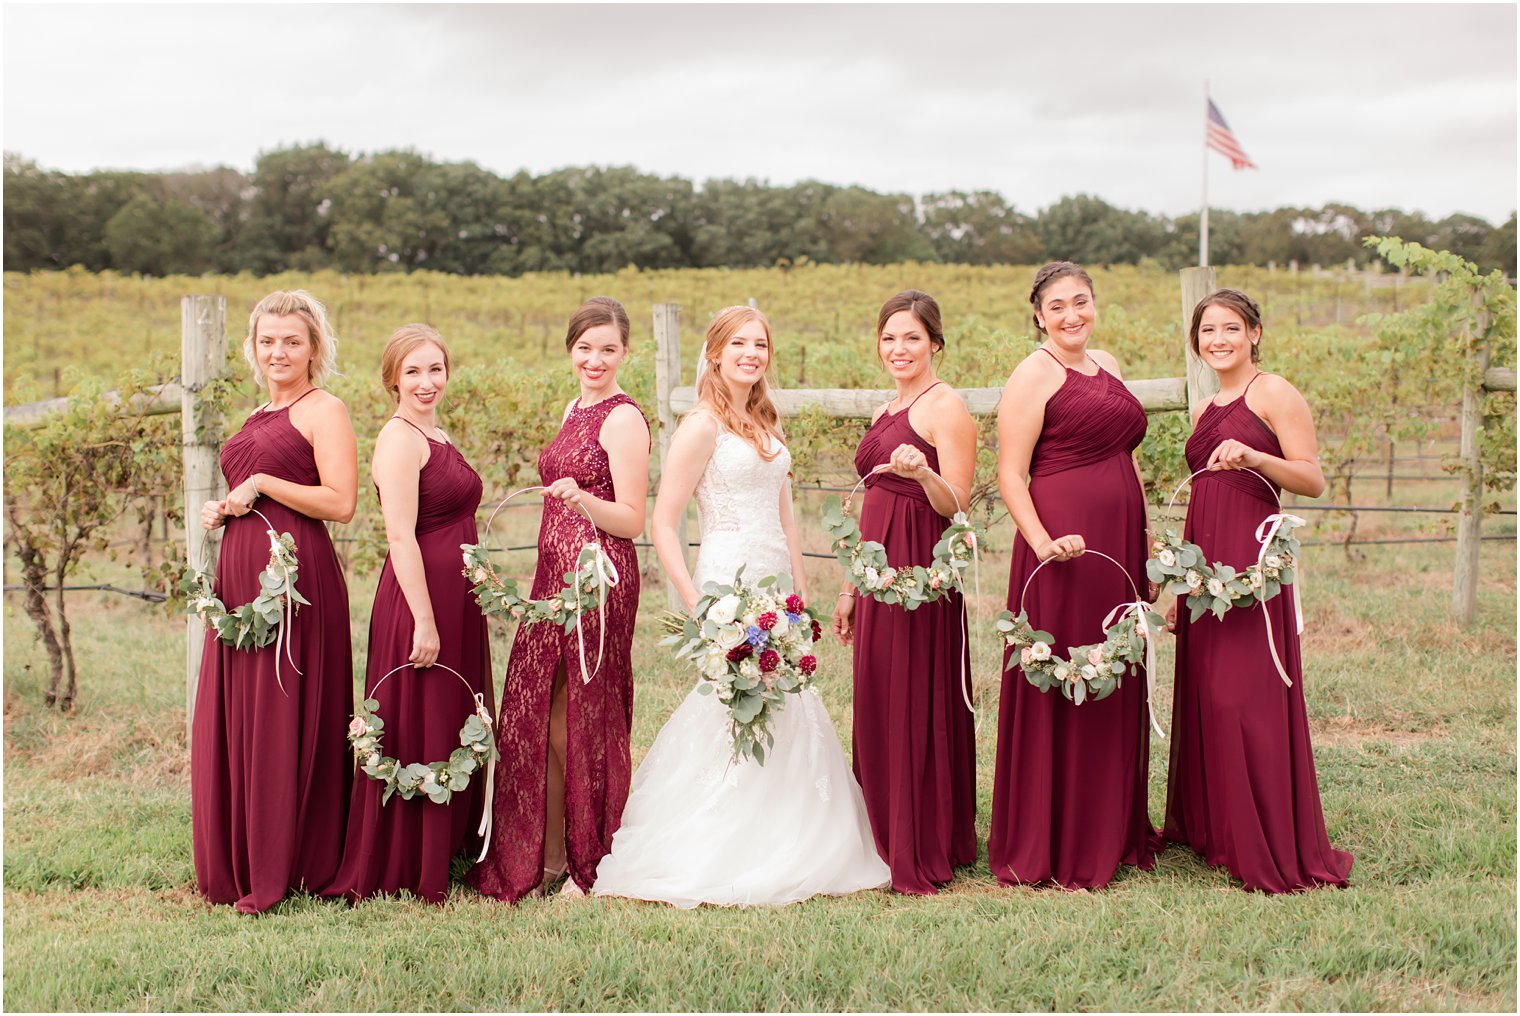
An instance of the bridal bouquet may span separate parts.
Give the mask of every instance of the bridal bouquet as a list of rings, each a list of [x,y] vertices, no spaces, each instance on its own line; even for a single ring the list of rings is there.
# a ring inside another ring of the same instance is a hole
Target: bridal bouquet
[[[674,647],[675,658],[692,660],[700,675],[699,693],[715,695],[730,712],[734,759],[752,758],[763,766],[766,749],[774,745],[770,719],[785,705],[785,694],[799,692],[810,685],[818,664],[811,645],[822,637],[822,625],[817,615],[775,575],[750,583],[744,579],[742,567],[731,584],[708,583],[691,617],[669,614],[662,619],[669,634],[659,644]]]

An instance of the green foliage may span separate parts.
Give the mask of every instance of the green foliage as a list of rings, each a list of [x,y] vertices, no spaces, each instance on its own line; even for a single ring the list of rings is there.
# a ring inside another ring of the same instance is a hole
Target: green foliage
[[[105,551],[111,526],[141,498],[161,492],[170,453],[177,443],[164,439],[174,421],[146,417],[146,400],[141,398],[148,378],[131,372],[120,379],[113,395],[98,378],[79,381],[64,407],[47,415],[36,428],[4,427],[4,470],[8,493],[5,509],[10,539],[20,561],[25,608],[48,652],[51,679],[46,693],[48,703],[68,712],[77,695],[77,670],[64,586],[87,553]]]
[[[503,177],[470,163],[440,163],[409,149],[354,155],[318,143],[261,153],[250,177],[226,167],[158,174],[97,172],[78,176],[47,171],[13,153],[5,157],[5,268],[22,271],[73,265],[130,272],[202,271],[162,267],[167,256],[228,272],[343,271],[368,273],[417,270],[515,276],[538,271],[615,272],[629,266],[648,269],[824,263],[886,264],[913,261],[977,264],[1029,264],[1050,257],[1096,265],[1153,262],[1172,269],[1196,263],[1197,214],[1171,218],[1117,207],[1085,193],[1066,197],[1033,215],[1020,214],[996,191],[890,194],[810,180],[779,187],[749,179],[695,181],[640,172],[632,167],[576,167]],[[1514,274],[1514,217],[1505,229],[1463,214],[1432,222],[1419,213],[1335,205],[1245,213],[1210,210],[1213,263],[1331,265],[1370,260],[1358,241],[1368,233],[1403,235]],[[108,236],[106,225],[140,197],[141,205]]]
[[[1349,447],[1366,446],[1369,440],[1367,420],[1381,421],[1386,433],[1418,436],[1425,425],[1400,412],[1400,406],[1435,399],[1459,405],[1464,390],[1479,388],[1486,365],[1516,365],[1516,293],[1499,270],[1486,272],[1456,253],[1435,250],[1394,237],[1371,236],[1364,242],[1393,266],[1437,278],[1429,299],[1413,309],[1373,318],[1376,360],[1387,366],[1386,374],[1363,370],[1361,390],[1355,402],[1361,426],[1348,431]],[[1481,465],[1487,490],[1511,489],[1515,482],[1515,393],[1484,393],[1480,409],[1483,423],[1479,439]],[[1462,467],[1455,460],[1447,467],[1454,471]]]
[[[118,270],[158,276],[173,274],[198,274],[213,267],[212,256],[219,237],[218,227],[209,216],[191,204],[176,200],[162,202],[141,193],[123,206],[105,225],[105,241],[113,264]]]

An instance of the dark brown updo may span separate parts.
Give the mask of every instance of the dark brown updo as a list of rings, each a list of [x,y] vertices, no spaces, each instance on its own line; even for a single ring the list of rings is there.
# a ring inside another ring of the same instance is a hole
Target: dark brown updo
[[[1039,321],[1039,313],[1043,290],[1051,283],[1062,278],[1073,277],[1081,280],[1089,290],[1090,295],[1095,296],[1094,286],[1088,273],[1080,266],[1070,261],[1059,261],[1046,264],[1036,272],[1029,299],[1035,312],[1033,322],[1037,330],[1043,333],[1046,331]]]
[[[630,328],[629,318],[622,304],[614,298],[603,296],[588,298],[570,318],[565,343],[567,353],[584,333],[594,327],[609,324],[616,325],[619,330],[623,347],[628,348]]]
[[[1202,316],[1209,306],[1220,306],[1237,314],[1245,324],[1248,335],[1262,328],[1261,312],[1259,306],[1252,298],[1240,291],[1232,289],[1220,289],[1201,300],[1195,308],[1189,331],[1189,343],[1194,353],[1200,355],[1199,338]],[[1260,361],[1259,336],[1257,341],[1252,341],[1250,350],[1251,362],[1256,363]]]
[[[923,326],[932,345],[936,352],[944,350],[945,345],[940,307],[932,296],[921,291],[909,289],[898,293],[884,303],[878,316],[877,335],[879,339],[889,320],[896,313],[906,311],[913,315]]]

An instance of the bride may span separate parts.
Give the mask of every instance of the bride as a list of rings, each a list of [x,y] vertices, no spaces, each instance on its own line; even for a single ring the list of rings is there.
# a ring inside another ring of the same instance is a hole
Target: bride
[[[733,761],[727,710],[716,698],[693,690],[665,724],[632,780],[630,794],[610,852],[600,863],[593,894],[669,902],[677,906],[787,904],[818,894],[840,895],[887,885],[891,873],[876,851],[862,796],[823,703],[811,689],[790,696],[772,722],[775,740],[763,763]],[[768,321],[758,310],[740,306],[720,311],[708,331],[696,406],[675,431],[653,514],[652,539],[660,561],[690,612],[708,581],[730,581],[742,565],[749,580],[775,574],[794,578],[795,592],[807,599],[806,580],[791,508],[788,451],[779,436],[778,415],[764,379],[772,355]],[[694,575],[687,574],[676,526],[694,492],[700,512],[701,542]]]

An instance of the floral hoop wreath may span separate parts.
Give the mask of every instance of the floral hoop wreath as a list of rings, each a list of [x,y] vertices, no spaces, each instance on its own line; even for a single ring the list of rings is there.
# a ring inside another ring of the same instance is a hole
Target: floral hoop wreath
[[[303,674],[292,657],[286,634],[298,605],[310,604],[294,587],[299,573],[295,541],[290,533],[277,534],[272,523],[258,509],[249,509],[265,521],[270,544],[269,563],[259,576],[260,592],[254,600],[230,611],[215,593],[208,559],[187,571],[180,588],[187,598],[187,613],[196,613],[209,631],[214,631],[220,640],[235,649],[251,651],[276,643],[275,674],[280,690],[286,694],[280,674],[281,649],[298,676]]]
[[[1301,605],[1303,576],[1299,542],[1293,531],[1306,524],[1303,518],[1282,511],[1281,497],[1270,481],[1254,470],[1242,469],[1261,480],[1277,502],[1278,511],[1265,517],[1253,534],[1260,547],[1256,562],[1240,572],[1221,562],[1208,563],[1202,550],[1169,527],[1152,545],[1152,556],[1147,562],[1148,577],[1181,598],[1185,593],[1191,621],[1197,621],[1206,610],[1221,619],[1232,609],[1244,608],[1260,602],[1270,651],[1277,672],[1288,687],[1292,683],[1279,656],[1270,616],[1263,605],[1278,595],[1285,586],[1298,582],[1299,592],[1293,597],[1296,629],[1301,634],[1304,626]],[[1196,471],[1181,482],[1169,501],[1167,513],[1170,517],[1181,491],[1208,469]]]
[[[1079,707],[1084,701],[1104,699],[1121,686],[1122,678],[1132,665],[1144,664],[1146,676],[1147,708],[1151,725],[1159,737],[1166,736],[1155,715],[1155,677],[1154,640],[1164,628],[1164,621],[1141,596],[1129,574],[1118,561],[1103,552],[1089,549],[1083,555],[1095,555],[1112,563],[1126,578],[1135,600],[1117,605],[1103,618],[1104,637],[1103,642],[1069,648],[1066,659],[1054,654],[1052,634],[1033,629],[1023,608],[1027,591],[1036,574],[1057,558],[1046,558],[1031,572],[1020,591],[1018,616],[1006,610],[997,615],[996,626],[1006,646],[1015,649],[1004,669],[1021,666],[1028,682],[1044,693],[1057,686],[1065,697]]]
[[[484,766],[486,771],[483,813],[477,833],[483,837],[481,853],[476,861],[483,859],[490,841],[495,766],[498,757],[493,734],[493,721],[480,693],[473,691],[464,677],[450,666],[435,662],[430,668],[417,668],[413,663],[405,663],[389,671],[378,680],[360,706],[349,726],[347,735],[359,767],[370,778],[384,785],[382,807],[397,793],[406,801],[421,793],[435,804],[448,804],[453,793],[467,789],[472,774]],[[446,761],[404,764],[399,759],[383,755],[382,746],[384,724],[378,714],[377,692],[389,677],[409,667],[418,670],[441,669],[454,674],[473,697],[474,707],[459,731],[460,747],[455,749]]]
[[[599,671],[605,650],[606,601],[610,592],[619,582],[618,570],[601,546],[594,521],[585,506],[576,505],[591,524],[592,536],[579,553],[576,569],[563,575],[565,584],[558,595],[542,600],[533,600],[521,594],[515,579],[500,577],[495,570],[484,542],[462,545],[464,574],[473,584],[472,592],[484,614],[508,620],[519,620],[525,625],[548,621],[561,627],[568,634],[573,628],[577,635],[583,683],[589,683]],[[584,614],[593,609],[599,612],[597,663],[595,668],[588,668],[583,623]],[[498,504],[487,521],[484,532],[488,535],[497,513],[512,499],[524,493],[548,489],[540,484],[516,490]]]
[[[877,602],[898,605],[909,612],[955,591],[961,592],[963,648],[969,641],[964,574],[971,565],[979,601],[979,535],[966,514],[952,485],[931,468],[927,471],[949,491],[958,509],[934,548],[931,565],[894,568],[888,563],[884,545],[875,541],[863,541],[858,523],[849,513],[854,496],[869,477],[890,469],[890,463],[881,463],[861,477],[842,503],[833,495],[824,503],[823,524],[848,580],[859,591]],[[961,690],[966,708],[974,713],[965,660],[966,652],[961,653]]]

